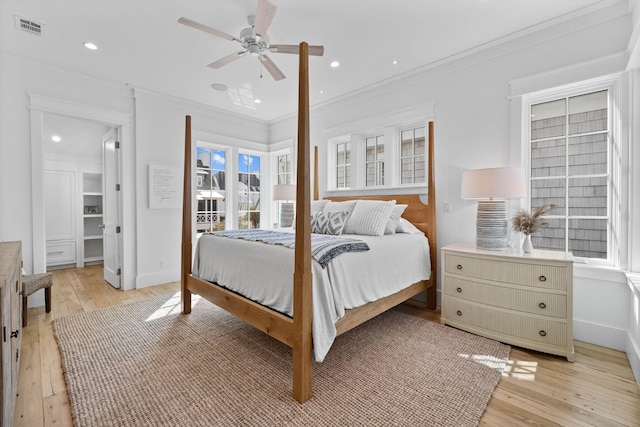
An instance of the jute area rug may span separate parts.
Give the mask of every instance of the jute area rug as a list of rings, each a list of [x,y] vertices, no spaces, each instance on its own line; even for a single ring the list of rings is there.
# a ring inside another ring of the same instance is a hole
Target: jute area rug
[[[506,365],[510,348],[503,344],[395,311],[389,311],[338,337],[324,362],[313,365],[313,396],[307,403],[299,404],[291,397],[292,353],[288,347],[202,299],[196,302],[190,315],[181,315],[179,295],[169,295],[139,302],[69,316],[54,320],[55,332],[61,353],[74,424],[80,426],[345,426],[367,425],[473,426],[477,424]]]

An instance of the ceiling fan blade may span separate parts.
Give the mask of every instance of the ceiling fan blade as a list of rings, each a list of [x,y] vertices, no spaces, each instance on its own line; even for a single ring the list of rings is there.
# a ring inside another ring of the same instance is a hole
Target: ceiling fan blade
[[[299,45],[291,45],[271,44],[268,49],[272,52],[276,53],[299,54]],[[318,45],[308,46],[308,51],[309,55],[322,56],[324,52],[324,46]]]
[[[265,55],[262,55],[258,57],[262,62],[264,66],[274,79],[276,81],[282,80],[286,77],[270,58]]]
[[[178,23],[209,33],[228,40],[241,42],[240,40],[233,36],[221,31],[200,23],[184,17],[178,18]]]
[[[264,38],[272,21],[276,11],[277,7],[271,3],[267,0],[259,0],[257,11],[253,28],[253,37],[259,36],[260,38]]]
[[[247,53],[246,51],[243,51],[239,52],[233,53],[212,63],[207,66],[214,69],[218,69],[227,64],[234,61],[242,56]]]

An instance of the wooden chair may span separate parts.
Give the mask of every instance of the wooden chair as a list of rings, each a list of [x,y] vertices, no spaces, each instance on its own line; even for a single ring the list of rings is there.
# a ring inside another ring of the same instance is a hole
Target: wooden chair
[[[27,298],[38,290],[43,289],[45,290],[45,309],[48,314],[51,310],[51,295],[52,277],[53,277],[52,273],[41,273],[43,274],[26,275],[22,277],[22,288],[23,292],[22,299],[23,306],[22,315],[22,325],[23,327],[27,326]]]

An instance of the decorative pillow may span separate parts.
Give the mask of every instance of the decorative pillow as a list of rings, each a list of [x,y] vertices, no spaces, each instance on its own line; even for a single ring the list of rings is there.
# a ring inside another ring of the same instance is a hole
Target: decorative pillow
[[[313,213],[322,212],[324,207],[328,201],[329,200],[312,200],[311,203],[311,213]]]
[[[396,230],[397,233],[414,234],[424,234],[421,230],[417,229],[414,225],[405,219],[404,218],[400,218],[400,220],[398,224],[398,228]]]
[[[387,201],[365,200],[358,200],[347,222],[343,231],[348,234],[355,234],[376,236],[380,236],[384,234],[386,225],[390,217],[395,204],[395,200]]]
[[[402,214],[409,205],[403,204],[396,204],[393,209],[389,219],[385,227],[384,235],[391,234],[396,234],[396,230],[400,221]]]
[[[331,212],[321,212],[313,213],[311,217],[311,225],[312,233],[338,235],[342,234],[349,212],[345,211],[335,211]]]

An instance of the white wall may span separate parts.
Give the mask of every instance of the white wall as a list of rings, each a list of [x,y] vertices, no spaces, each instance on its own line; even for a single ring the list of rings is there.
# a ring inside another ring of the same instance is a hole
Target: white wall
[[[65,72],[11,56],[0,54],[0,121],[0,183],[0,200],[0,235],[7,240],[22,240],[24,267],[27,272],[33,272],[33,226],[31,193],[31,157],[29,95],[36,94],[47,97],[61,99],[74,103],[96,106],[105,109],[133,114],[133,105],[130,89],[77,74]],[[42,163],[36,166],[42,168]]]
[[[194,134],[207,135],[211,140],[220,137],[242,141],[253,141],[266,150],[269,135],[268,124],[151,93],[138,89],[135,96],[132,88],[57,69],[0,53],[0,172],[0,236],[6,240],[22,240],[24,265],[27,273],[42,272],[44,265],[34,267],[33,256],[32,177],[31,129],[29,105],[29,95],[36,95],[79,106],[84,105],[135,117],[135,136],[129,128],[124,129],[128,143],[123,148],[124,245],[123,289],[173,281],[179,278],[180,223],[181,215],[179,210],[149,210],[147,169],[149,164],[176,166],[182,169],[184,140],[184,116],[191,113]],[[165,268],[159,268],[160,260],[164,261]],[[35,167],[43,168],[41,162]]]
[[[520,108],[511,98],[514,84],[517,90],[548,88],[625,70],[628,59],[627,46],[633,24],[624,4],[612,8],[530,34],[467,56],[435,64],[410,76],[354,93],[336,102],[313,108],[311,118],[311,142],[321,147],[320,183],[322,191],[326,173],[325,149],[326,129],[343,127],[350,122],[356,122],[433,102],[435,114],[435,155],[438,246],[443,246],[454,242],[475,243],[475,202],[460,199],[461,172],[469,169],[520,164],[520,132],[513,129],[512,113]],[[627,326],[629,293],[621,271],[604,275],[597,280],[588,279],[589,273],[576,274],[574,282],[574,321],[577,339],[624,350]],[[272,124],[271,139],[283,138],[295,131],[295,118],[289,117]],[[443,213],[441,207],[445,201],[451,202],[452,213]]]
[[[136,139],[136,213],[137,267],[136,288],[179,280],[180,274],[181,222],[182,216],[181,203],[178,209],[149,209],[149,198],[148,165],[171,166],[183,170],[184,160],[185,116],[192,115],[192,140],[205,139],[209,142],[229,144],[268,151],[268,124],[211,109],[184,101],[143,90],[135,89]],[[182,175],[179,180],[182,187]]]

